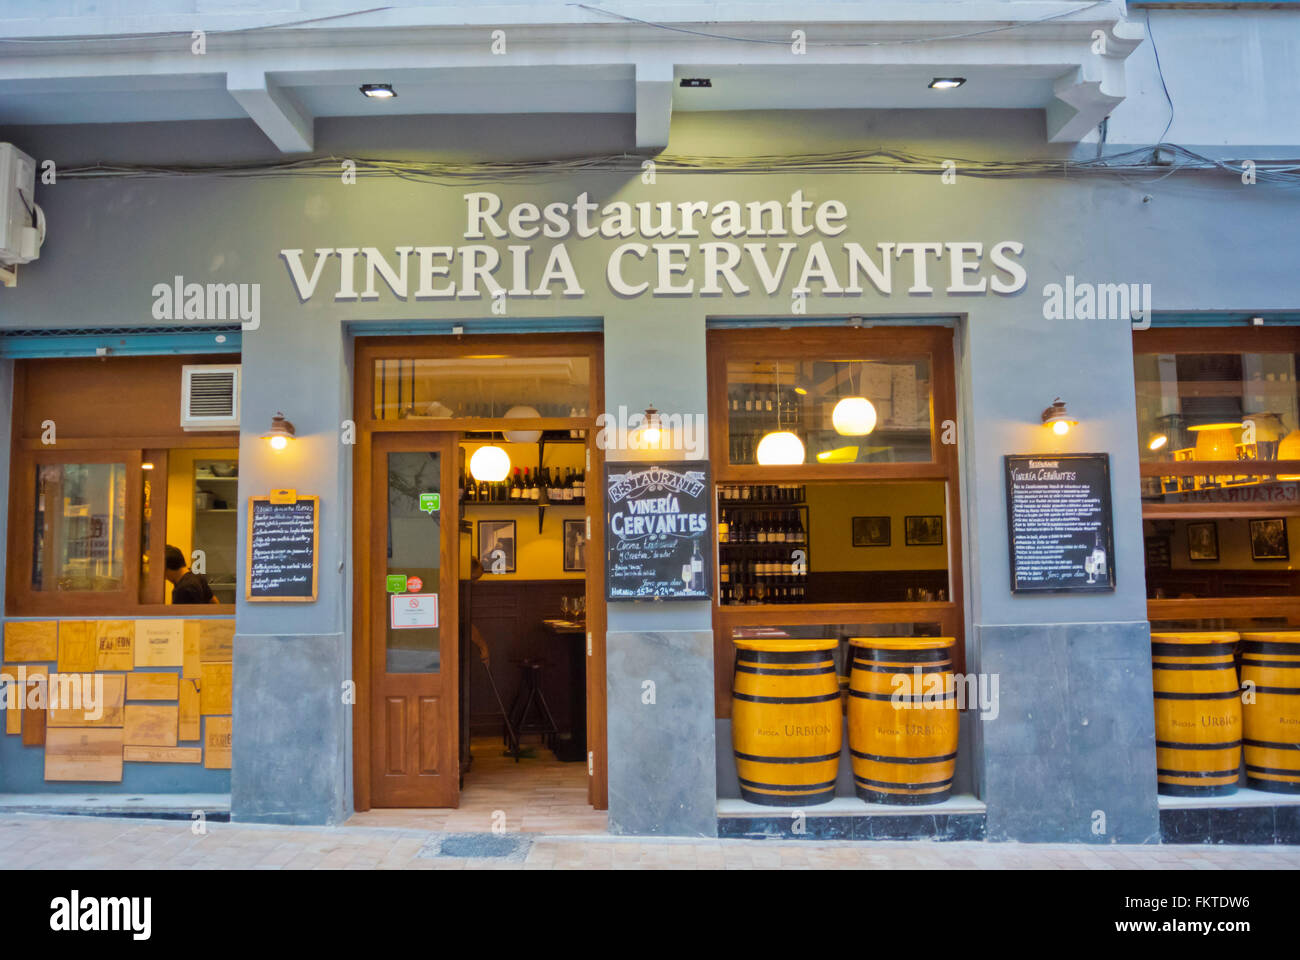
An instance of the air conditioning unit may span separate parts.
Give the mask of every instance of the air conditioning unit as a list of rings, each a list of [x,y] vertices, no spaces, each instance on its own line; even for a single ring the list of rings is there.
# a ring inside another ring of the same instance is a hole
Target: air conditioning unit
[[[34,194],[36,165],[34,160],[10,143],[0,143],[0,264],[11,266],[27,263],[37,258],[45,237],[45,220],[43,210],[35,203]]]
[[[238,428],[240,421],[240,364],[205,364],[201,365],[182,365],[181,428],[187,431],[228,431]]]

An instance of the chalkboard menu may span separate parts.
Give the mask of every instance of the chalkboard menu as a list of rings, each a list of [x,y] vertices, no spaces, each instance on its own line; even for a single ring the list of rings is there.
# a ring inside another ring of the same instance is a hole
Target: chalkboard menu
[[[704,460],[660,463],[606,463],[605,475],[607,534],[606,584],[608,600],[702,600],[711,598],[713,541],[708,463]]]
[[[1108,454],[1006,455],[1005,462],[1012,591],[1103,591],[1115,589],[1113,534]]]
[[[319,498],[315,496],[298,496],[294,490],[274,492],[271,496],[250,498],[248,523],[246,577],[246,599],[250,601],[314,602],[317,598],[317,565],[319,549]]]

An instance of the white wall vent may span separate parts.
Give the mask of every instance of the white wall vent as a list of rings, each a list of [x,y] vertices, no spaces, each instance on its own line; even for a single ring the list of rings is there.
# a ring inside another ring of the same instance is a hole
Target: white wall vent
[[[240,420],[240,364],[205,364],[201,365],[183,365],[182,370],[181,428],[187,431],[228,431],[238,428]]]

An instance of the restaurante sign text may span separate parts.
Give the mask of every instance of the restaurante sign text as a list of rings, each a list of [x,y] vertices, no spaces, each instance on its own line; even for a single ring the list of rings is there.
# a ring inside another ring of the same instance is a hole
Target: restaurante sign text
[[[386,251],[370,246],[280,250],[300,301],[310,301],[326,276],[335,300],[426,299],[520,298],[583,297],[587,292],[569,251],[569,243],[597,238],[614,244],[604,263],[605,283],[619,296],[740,296],[759,291],[770,296],[785,288],[792,293],[856,296],[869,287],[880,293],[934,294],[936,284],[951,294],[1015,293],[1026,286],[1027,273],[1018,260],[1024,249],[1020,241],[1000,240],[986,247],[982,241],[884,240],[869,246],[855,241],[824,242],[848,230],[848,207],[838,199],[814,203],[795,190],[786,201],[614,201],[601,206],[582,193],[571,202],[518,203],[506,211],[499,195],[486,191],[465,194],[466,226],[462,245],[397,246]]]

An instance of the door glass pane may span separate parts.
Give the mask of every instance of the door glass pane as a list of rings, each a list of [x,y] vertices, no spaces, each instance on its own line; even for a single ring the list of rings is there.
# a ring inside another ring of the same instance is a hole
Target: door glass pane
[[[757,463],[853,464],[931,461],[931,371],[928,357],[884,360],[863,359],[730,361],[727,367],[727,408],[730,463],[750,465]],[[758,448],[766,435],[792,432],[800,441],[791,460],[759,457]]]
[[[34,498],[35,511],[32,588],[37,591],[120,591],[124,584],[125,502],[126,472],[125,463],[97,463],[93,464],[48,464],[36,466]]]
[[[1258,461],[1300,459],[1300,353],[1136,354],[1134,358],[1141,458],[1148,462],[1176,462],[1201,460]],[[1166,479],[1164,492],[1258,485],[1268,478],[1244,476],[1202,476]],[[1161,478],[1152,478],[1147,485],[1153,494]]]
[[[503,355],[477,355],[453,358],[381,359],[374,361],[374,416],[383,420],[513,416],[570,417],[588,416],[590,390],[590,360],[581,356],[535,357],[514,357]]]
[[[386,601],[386,668],[388,673],[435,673],[440,671],[441,622],[438,613],[441,553],[441,455],[436,452],[396,452],[387,454],[388,519],[385,573]]]

